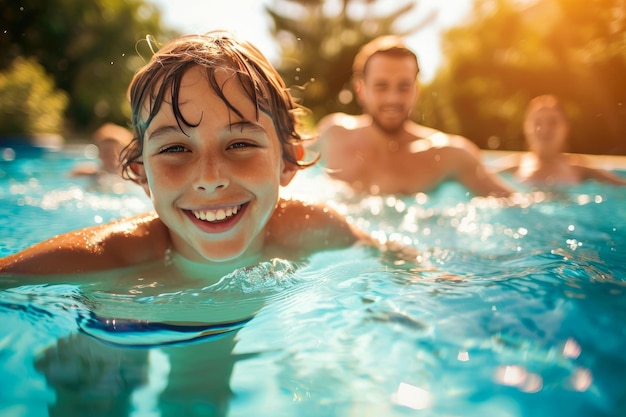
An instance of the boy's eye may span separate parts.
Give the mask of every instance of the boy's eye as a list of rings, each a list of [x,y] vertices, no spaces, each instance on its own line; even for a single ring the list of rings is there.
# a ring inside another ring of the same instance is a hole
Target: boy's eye
[[[240,141],[241,142],[235,142],[228,146],[230,147],[227,148],[232,149],[240,149],[256,146],[253,144],[248,142],[244,142]]]
[[[186,150],[185,146],[179,145],[169,145],[159,149],[159,153],[172,153],[185,152]]]

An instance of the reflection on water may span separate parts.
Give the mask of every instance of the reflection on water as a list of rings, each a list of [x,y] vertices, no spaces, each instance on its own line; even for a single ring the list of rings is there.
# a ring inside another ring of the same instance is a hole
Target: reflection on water
[[[279,299],[296,286],[283,262],[248,270],[249,280],[240,271],[211,286],[172,293],[132,293],[130,288],[103,289],[101,280],[83,286],[59,285],[30,285],[7,289],[0,294],[0,315],[10,324],[1,331],[3,354],[0,360],[7,363],[26,363],[45,378],[47,390],[40,383],[34,384],[26,402],[18,389],[13,390],[8,382],[23,379],[23,384],[32,384],[32,380],[21,369],[8,367],[3,371],[2,390],[7,399],[0,404],[8,410],[24,409],[33,415],[41,415],[41,408],[49,408],[50,415],[67,416],[89,415],[116,416],[154,414],[164,416],[195,415],[226,415],[232,395],[230,381],[234,363],[255,356],[259,352],[233,353],[238,331],[254,317],[267,301]],[[46,336],[38,343],[34,343],[30,336],[40,333]],[[262,273],[273,285],[254,279]],[[55,394],[49,399],[49,389]]]
[[[210,416],[514,416],[621,416],[626,408],[626,387],[622,382],[626,366],[626,206],[622,189],[588,183],[559,194],[523,194],[515,205],[504,206],[496,199],[473,199],[450,183],[428,196],[355,198],[313,171],[298,178],[285,192],[296,195],[316,188],[320,194],[306,198],[333,199],[337,209],[381,239],[397,240],[417,247],[438,273],[385,263],[359,248],[316,254],[305,265],[277,261],[238,271],[206,286],[193,281],[175,289],[166,276],[122,286],[115,276],[95,275],[84,285],[26,285],[9,277],[0,278],[0,406],[0,415],[118,416],[187,415]],[[20,169],[1,164],[0,191],[1,255],[11,253],[52,234],[150,208],[143,195],[100,194],[42,173],[64,172],[63,159],[47,161],[21,161]]]

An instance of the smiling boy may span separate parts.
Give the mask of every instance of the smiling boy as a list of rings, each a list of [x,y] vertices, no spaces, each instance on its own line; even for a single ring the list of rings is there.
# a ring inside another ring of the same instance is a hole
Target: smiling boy
[[[302,160],[302,138],[297,131],[297,106],[276,70],[253,45],[237,40],[227,33],[215,32],[204,35],[183,36],[163,46],[134,77],[129,88],[134,138],[122,154],[123,175],[143,187],[153,202],[155,213],[149,213],[59,235],[16,254],[0,259],[0,272],[14,274],[55,274],[82,273],[137,266],[143,267],[142,273],[182,274],[171,261],[173,257],[201,268],[210,276],[220,276],[237,268],[254,265],[273,258],[301,260],[313,252],[347,247],[359,242],[375,245],[372,239],[329,208],[280,198],[279,189],[290,182],[298,170],[307,166]]]

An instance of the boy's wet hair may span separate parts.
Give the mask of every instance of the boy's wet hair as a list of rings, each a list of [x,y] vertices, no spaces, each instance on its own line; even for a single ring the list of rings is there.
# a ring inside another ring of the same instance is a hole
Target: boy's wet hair
[[[361,47],[354,60],[352,70],[354,79],[358,79],[364,77],[367,69],[367,65],[371,58],[376,55],[380,55],[396,57],[407,57],[412,58],[415,62],[418,75],[420,71],[418,60],[416,55],[411,49],[407,47],[405,43],[401,37],[393,35],[387,35],[385,36],[379,36]]]
[[[189,69],[199,67],[203,69],[208,83],[231,111],[243,118],[242,114],[225,96],[222,83],[218,82],[216,72],[225,70],[231,72],[228,78],[236,80],[244,92],[255,105],[258,119],[260,111],[267,114],[272,120],[281,144],[284,160],[301,168],[314,164],[317,159],[307,163],[297,159],[296,152],[292,145],[301,143],[304,139],[298,131],[299,123],[299,115],[306,109],[296,103],[278,72],[261,52],[249,42],[235,39],[229,32],[216,31],[203,34],[182,36],[167,43],[153,55],[150,61],[136,73],[130,84],[128,91],[132,114],[133,138],[121,155],[123,174],[126,178],[134,177],[129,165],[141,158],[145,131],[163,104],[170,105],[179,125],[184,133],[184,126],[191,127],[197,125],[186,120],[180,110],[178,97],[182,78]],[[146,119],[142,118],[142,108],[147,105],[149,113]]]

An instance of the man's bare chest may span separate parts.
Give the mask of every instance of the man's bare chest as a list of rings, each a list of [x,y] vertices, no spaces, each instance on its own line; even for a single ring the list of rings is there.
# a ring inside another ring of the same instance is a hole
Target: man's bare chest
[[[363,168],[367,173],[363,176],[368,179],[369,188],[378,189],[379,193],[386,194],[411,194],[430,191],[438,185],[443,179],[443,171],[436,166],[428,164],[422,165],[404,161],[389,161],[389,163],[368,166],[364,165]]]

